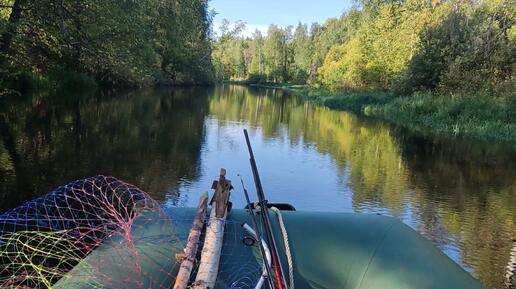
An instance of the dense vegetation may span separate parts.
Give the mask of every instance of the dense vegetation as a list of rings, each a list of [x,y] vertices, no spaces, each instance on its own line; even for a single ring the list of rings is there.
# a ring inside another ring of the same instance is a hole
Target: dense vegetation
[[[2,88],[23,89],[30,84],[44,85],[53,80],[62,84],[67,81],[94,83],[111,86],[127,85],[138,86],[155,83],[175,84],[204,83],[211,80],[212,76],[209,35],[211,25],[212,13],[208,11],[207,0],[176,0],[172,1],[144,0],[140,1],[70,0],[51,1],[47,0],[0,0],[0,61],[1,77],[0,84]]]
[[[346,110],[387,121],[407,127],[414,131],[426,134],[430,133],[448,136],[516,142],[516,103],[514,99],[497,98],[481,96],[442,96],[427,92],[417,92],[409,96],[394,96],[389,93],[375,92],[335,92],[319,89],[294,88],[297,92],[312,100],[334,109]]]
[[[338,18],[329,19],[322,26],[316,23],[309,27],[300,23],[296,28],[290,27],[282,28],[271,25],[265,37],[257,30],[252,37],[241,37],[244,23],[238,23],[230,30],[227,22],[223,25],[212,54],[219,79],[246,79],[253,82],[284,82],[321,85],[333,89],[380,91],[393,91],[406,94],[422,90],[429,90],[445,94],[482,94],[494,96],[505,96],[514,92],[515,82],[513,73],[516,63],[516,7],[507,0],[491,0],[471,1],[453,0],[433,3],[418,0],[388,1],[362,0],[359,4]]]
[[[317,88],[316,98],[333,107],[352,110],[424,130],[430,128],[439,132],[493,139],[516,140],[516,81],[514,74],[516,63],[516,9],[511,0],[448,0],[444,1],[398,0],[358,0],[354,6],[339,17],[330,19],[322,24],[302,24],[286,27],[270,26],[266,35],[257,30],[251,37],[241,36],[246,24],[240,21],[232,25],[224,20],[219,35],[211,37],[212,14],[206,0],[138,1],[62,0],[57,2],[48,0],[0,0],[0,95],[32,88],[78,85],[139,86],[158,84],[193,84],[208,83],[215,79],[244,81],[250,83],[283,83],[307,85],[311,89]]]
[[[516,67],[516,7],[510,0],[450,0],[446,1],[392,0],[387,1],[361,0],[357,5],[339,17],[327,20],[323,25],[312,24],[310,28],[305,24],[283,28],[271,25],[266,36],[257,31],[250,37],[241,36],[245,24],[241,22],[231,25],[225,22],[213,47],[213,60],[217,77],[222,80],[236,80],[251,83],[284,83],[309,85],[303,92],[331,107],[350,110],[384,119],[416,129],[463,136],[504,140],[516,140],[516,79],[513,74]]]

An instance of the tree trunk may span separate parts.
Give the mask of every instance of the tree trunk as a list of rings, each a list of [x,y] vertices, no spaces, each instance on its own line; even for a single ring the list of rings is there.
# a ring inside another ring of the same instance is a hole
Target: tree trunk
[[[218,272],[221,251],[223,242],[224,228],[228,205],[231,186],[231,182],[225,179],[225,170],[222,168],[219,181],[213,183],[216,190],[211,202],[212,206],[208,227],[207,226],[205,241],[201,255],[201,260],[195,282],[192,287],[194,289],[203,289],[214,288]]]
[[[192,228],[188,237],[188,240],[182,257],[183,259],[173,289],[186,289],[188,284],[193,267],[199,243],[199,241],[206,216],[207,207],[208,199],[208,193],[204,193],[201,197],[197,209],[197,214],[193,222]]]

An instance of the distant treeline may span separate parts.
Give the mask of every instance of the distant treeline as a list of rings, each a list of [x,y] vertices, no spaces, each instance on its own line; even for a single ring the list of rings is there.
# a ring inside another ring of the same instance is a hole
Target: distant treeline
[[[514,94],[516,81],[513,73],[516,65],[516,6],[512,0],[458,0],[440,1],[406,0],[360,0],[355,6],[338,18],[331,18],[321,25],[314,22],[310,28],[305,24],[283,28],[271,24],[265,37],[258,30],[250,37],[241,36],[246,24],[238,22],[234,25],[224,22],[213,46],[213,61],[217,77],[222,80],[244,80],[250,82],[275,82],[317,85],[341,90],[390,91],[402,94],[410,94],[416,91],[431,91],[443,94],[469,94],[495,96],[504,96]]]
[[[0,0],[0,52],[1,86],[19,88],[32,82],[44,82],[50,79],[55,81],[78,80],[85,78],[97,83],[110,86],[126,85],[137,86],[155,83],[178,84],[204,83],[213,80],[209,34],[211,27],[212,14],[208,10],[207,0],[173,0],[169,1],[151,0],[125,1],[120,0]]]

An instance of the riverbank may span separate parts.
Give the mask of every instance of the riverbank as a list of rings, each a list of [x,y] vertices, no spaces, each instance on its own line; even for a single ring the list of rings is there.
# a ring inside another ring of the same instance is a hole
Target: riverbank
[[[134,90],[156,87],[180,87],[209,86],[213,84],[212,80],[201,82],[178,81],[162,78],[137,82],[131,81],[124,82],[120,81],[114,82],[103,82],[90,75],[63,68],[58,68],[43,74],[38,74],[28,71],[13,71],[2,74],[0,73],[0,97],[17,96],[38,93],[79,92],[94,92],[98,90],[119,90],[121,91]]]
[[[406,127],[414,131],[455,137],[511,142],[516,142],[516,99],[510,100],[479,97],[461,97],[441,96],[431,93],[417,93],[411,96],[395,96],[391,94],[382,92],[333,92],[322,89],[315,89],[300,85],[268,84],[256,86],[263,87],[285,89],[301,95],[308,99],[333,109],[351,111],[358,114],[383,120],[398,125]]]

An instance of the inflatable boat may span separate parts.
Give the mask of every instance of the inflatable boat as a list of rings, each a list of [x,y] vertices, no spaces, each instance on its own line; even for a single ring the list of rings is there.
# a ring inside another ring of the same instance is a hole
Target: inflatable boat
[[[482,285],[438,249],[412,229],[394,218],[384,216],[346,213],[321,213],[290,211],[282,213],[288,235],[293,261],[295,289],[448,289],[457,288],[484,289]],[[174,229],[158,223],[153,226],[139,227],[133,234],[139,247],[140,254],[149,257],[142,270],[148,272],[149,276],[143,287],[136,283],[134,288],[160,288],[160,284],[173,284],[175,274],[179,268],[177,263],[166,266],[175,256],[171,247],[179,248],[185,243],[195,212],[194,208],[170,208],[165,210],[172,220],[182,220],[174,223]],[[244,210],[233,210],[228,217],[225,235],[227,243],[223,248],[217,284],[218,288],[244,288],[258,279],[258,261],[253,268],[249,267],[249,259],[255,259],[249,245],[244,242],[246,233],[239,224],[251,224],[250,215]],[[138,274],[126,269],[125,264],[131,261],[122,259],[116,247],[117,240],[110,240],[97,249],[56,284],[53,288],[90,288],[91,278],[85,271],[99,262],[98,258],[105,258],[103,271],[119,280],[125,280]],[[178,244],[162,243],[145,243],[149,240],[165,239],[170,241],[170,236],[177,236]],[[274,231],[280,232],[277,221],[273,220]],[[279,246],[281,252],[285,252],[285,246]],[[84,276],[88,276],[88,280],[80,280]],[[282,260],[286,269],[287,260]],[[167,268],[164,272],[158,268]],[[279,233],[277,239],[283,238]],[[150,280],[161,280],[154,283]],[[111,254],[105,253],[112,250]]]
[[[0,288],[26,287],[66,289],[72,288],[172,288],[180,263],[176,256],[184,247],[196,212],[194,208],[163,207],[158,205],[136,188],[112,178],[98,177],[85,180],[93,185],[76,182],[60,188],[54,192],[0,216]],[[278,242],[282,265],[291,271],[294,281],[291,288],[308,289],[485,289],[480,283],[413,229],[394,218],[367,214],[282,211],[281,215],[288,238],[287,242]],[[215,288],[254,288],[262,275],[263,263],[257,245],[241,225],[253,223],[247,209],[231,209],[225,222],[224,239]],[[272,214],[271,223],[277,240],[285,240],[276,215]],[[143,208],[139,212],[127,209],[128,205]],[[288,263],[286,249],[290,252],[292,264]],[[50,205],[60,209],[51,209]],[[262,288],[269,288],[265,283]]]

